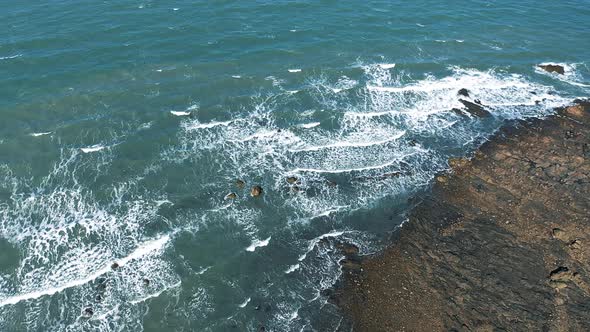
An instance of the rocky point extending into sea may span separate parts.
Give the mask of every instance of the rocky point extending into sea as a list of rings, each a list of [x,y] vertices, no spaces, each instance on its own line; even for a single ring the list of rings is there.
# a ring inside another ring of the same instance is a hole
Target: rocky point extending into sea
[[[406,223],[395,231],[391,246],[375,256],[358,258],[358,251],[349,248],[344,251],[347,256],[342,262],[344,272],[341,284],[331,296],[348,316],[355,331],[590,331],[590,101],[576,100],[572,106],[556,110],[555,114],[542,119],[525,120],[509,123],[478,149],[471,158],[450,160],[450,171],[436,176],[431,193],[416,198]]]

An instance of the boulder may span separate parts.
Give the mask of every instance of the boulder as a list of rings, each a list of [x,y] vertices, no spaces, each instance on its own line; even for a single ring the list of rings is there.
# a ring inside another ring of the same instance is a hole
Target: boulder
[[[240,189],[244,188],[245,184],[245,181],[244,181],[240,179],[239,179],[235,181],[235,185]]]
[[[286,182],[290,184],[294,184],[298,182],[298,178],[293,176],[289,176],[291,177],[287,177]]]
[[[93,309],[90,307],[86,307],[83,312],[84,317],[91,317],[94,313]]]
[[[237,198],[238,197],[237,194],[232,192],[232,193],[227,194],[224,199],[227,200],[232,200]]]
[[[262,195],[263,191],[262,187],[257,185],[253,187],[252,186],[251,193],[250,191],[252,197],[258,197]]]
[[[563,75],[565,72],[564,67],[560,65],[550,64],[546,64],[548,65],[538,65],[538,67],[550,73],[557,73]]]

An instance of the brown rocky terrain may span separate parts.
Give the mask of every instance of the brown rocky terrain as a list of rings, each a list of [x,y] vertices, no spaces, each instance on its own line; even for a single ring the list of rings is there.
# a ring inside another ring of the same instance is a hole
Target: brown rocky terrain
[[[390,247],[378,255],[355,261],[355,251],[343,263],[344,276],[343,283],[334,296],[337,303],[349,316],[355,331],[590,331],[590,102],[578,101],[577,105],[562,109],[547,118],[519,122],[503,128],[491,139],[477,150],[471,159],[450,160],[451,171],[436,177],[432,192],[428,197],[417,198],[408,220],[396,233]]]

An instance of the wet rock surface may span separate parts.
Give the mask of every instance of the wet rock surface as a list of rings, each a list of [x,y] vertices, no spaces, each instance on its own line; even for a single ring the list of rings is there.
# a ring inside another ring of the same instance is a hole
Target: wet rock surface
[[[454,159],[450,161],[451,171],[437,176],[432,192],[426,197],[417,198],[407,223],[396,232],[391,246],[382,253],[356,262],[344,261],[342,286],[329,296],[348,314],[355,331],[590,331],[590,153],[590,105],[581,101],[577,106],[561,109],[554,115],[542,120],[521,121],[507,125],[477,151],[472,159]]]
[[[557,73],[563,75],[565,72],[564,66],[552,64],[548,64],[546,65],[538,65],[538,67],[550,73]]]
[[[257,186],[252,187],[250,193],[252,197],[258,197],[262,195],[263,191],[262,187],[257,185]]]
[[[476,117],[487,117],[491,115],[481,104],[476,101],[477,102],[471,102],[463,99],[459,99],[459,100],[464,106],[464,111]]]

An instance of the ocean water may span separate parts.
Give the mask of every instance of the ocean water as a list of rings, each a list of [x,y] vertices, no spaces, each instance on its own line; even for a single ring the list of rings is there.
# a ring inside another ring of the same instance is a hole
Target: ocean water
[[[338,242],[355,243],[365,255],[385,246],[389,234],[404,221],[410,196],[428,189],[435,173],[446,168],[448,157],[467,155],[508,119],[546,116],[555,108],[590,94],[590,1],[331,1],[227,1],[92,1],[88,0],[10,1],[0,2],[0,298],[0,331],[261,331],[334,331],[345,328],[340,311],[326,300],[325,292],[339,279],[341,254],[335,247]],[[457,115],[452,109],[461,107],[457,93],[460,88],[470,89],[470,97],[486,105],[493,117],[483,119]],[[566,67],[566,75],[549,74],[535,68],[539,63],[559,63]],[[262,197],[250,197],[249,190],[259,184],[264,190]],[[234,192],[237,199],[224,198]]]

